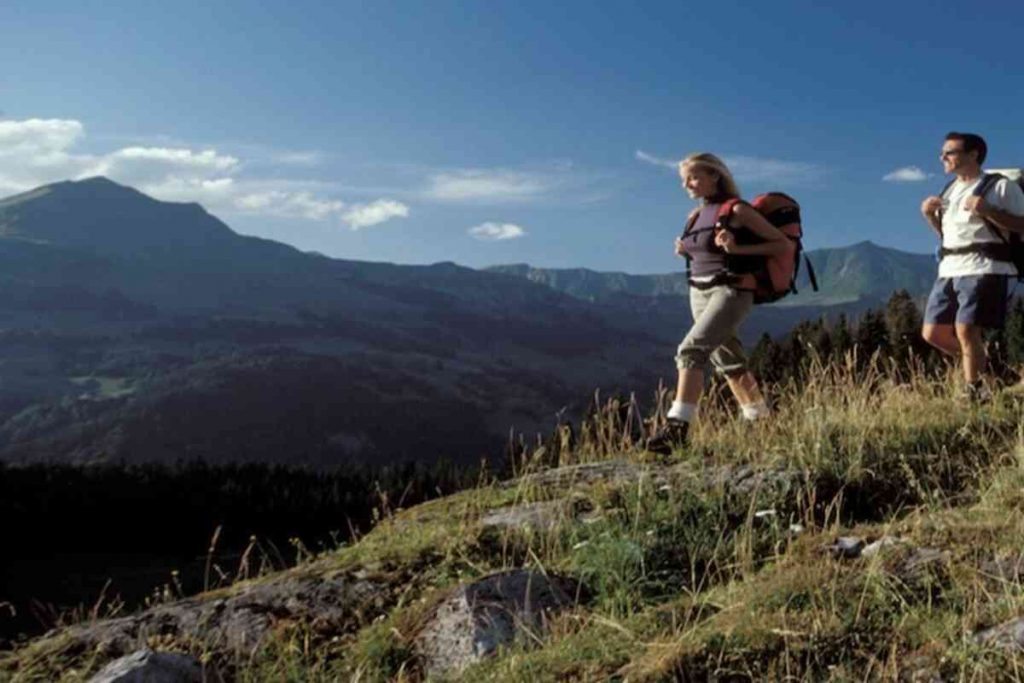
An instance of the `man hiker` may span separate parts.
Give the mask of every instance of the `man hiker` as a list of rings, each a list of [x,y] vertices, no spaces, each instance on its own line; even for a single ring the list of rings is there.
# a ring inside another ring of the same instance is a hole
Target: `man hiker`
[[[951,132],[946,137],[939,156],[945,173],[955,176],[940,196],[929,196],[922,202],[921,211],[925,219],[941,238],[940,261],[938,276],[927,301],[922,332],[924,340],[947,355],[962,358],[966,398],[983,402],[991,398],[991,393],[982,380],[987,360],[982,330],[1003,327],[1006,315],[1008,279],[1019,274],[1011,258],[1011,234],[1024,232],[1024,193],[1016,183],[1000,176],[988,176],[981,171],[987,152],[986,142],[976,134]]]

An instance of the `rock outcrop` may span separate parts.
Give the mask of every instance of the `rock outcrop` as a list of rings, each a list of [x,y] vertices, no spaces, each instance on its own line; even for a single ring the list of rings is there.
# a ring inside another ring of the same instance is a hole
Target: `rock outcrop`
[[[347,573],[335,575],[300,574],[292,571],[258,582],[240,584],[229,589],[152,607],[134,615],[82,624],[53,633],[35,642],[45,647],[49,639],[55,647],[102,653],[106,657],[118,657],[146,647],[151,638],[169,639],[202,644],[204,649],[245,656],[261,646],[274,629],[292,624],[300,624],[326,635],[351,631],[364,623],[365,618],[386,609],[386,605],[376,605],[382,594],[382,586],[371,579]]]
[[[205,683],[219,679],[214,675],[207,675],[199,661],[191,656],[167,652],[155,652],[149,649],[143,649],[113,661],[90,679],[88,683]]]
[[[538,641],[545,631],[548,618],[556,612],[577,603],[580,587],[572,579],[525,570],[516,570],[494,575],[458,587],[438,605],[433,615],[416,640],[416,647],[428,677],[462,671],[469,665],[497,652],[500,647],[519,642]]]

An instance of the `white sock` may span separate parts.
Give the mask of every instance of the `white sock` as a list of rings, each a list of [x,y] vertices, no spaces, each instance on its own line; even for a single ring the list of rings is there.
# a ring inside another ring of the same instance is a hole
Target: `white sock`
[[[766,417],[771,413],[767,405],[763,400],[758,402],[742,405],[741,406],[742,418],[749,421],[755,421]]]
[[[676,400],[672,404],[666,416],[669,420],[687,422],[691,422],[696,415],[697,409],[697,404],[687,403]]]

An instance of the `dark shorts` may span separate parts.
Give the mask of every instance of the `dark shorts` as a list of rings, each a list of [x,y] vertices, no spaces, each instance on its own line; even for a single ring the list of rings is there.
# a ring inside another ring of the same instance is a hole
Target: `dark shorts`
[[[928,299],[924,316],[924,324],[940,325],[968,324],[986,328],[1003,328],[1007,311],[1007,300],[1008,276],[1004,275],[986,274],[986,275],[940,278],[936,280]]]

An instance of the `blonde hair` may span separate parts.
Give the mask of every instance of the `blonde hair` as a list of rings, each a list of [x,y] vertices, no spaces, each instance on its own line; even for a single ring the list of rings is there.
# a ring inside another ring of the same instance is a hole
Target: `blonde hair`
[[[707,152],[691,154],[678,163],[680,170],[688,166],[699,167],[718,175],[717,194],[722,197],[729,198],[737,198],[741,196],[739,188],[726,164],[716,155]]]

